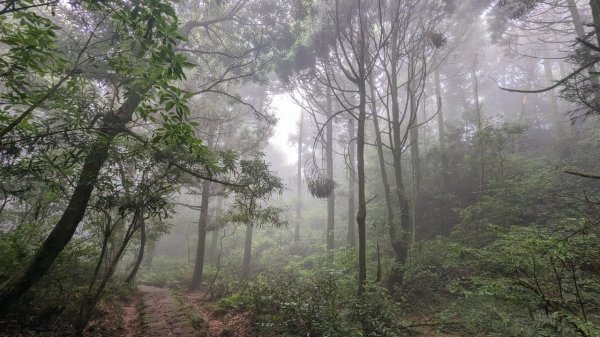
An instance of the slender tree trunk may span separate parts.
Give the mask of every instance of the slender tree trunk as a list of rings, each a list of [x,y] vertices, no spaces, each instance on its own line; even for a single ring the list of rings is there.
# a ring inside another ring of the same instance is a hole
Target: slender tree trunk
[[[354,171],[355,159],[356,156],[355,151],[356,147],[354,118],[352,116],[348,121],[349,136],[348,153],[349,158],[348,179],[348,218],[347,241],[348,246],[353,247],[356,245],[356,228],[355,217],[356,207],[355,203],[356,185],[356,176]]]
[[[142,263],[144,256],[144,252],[146,245],[146,226],[144,216],[142,212],[140,220],[140,245],[138,255],[133,268],[127,278],[125,282],[129,284],[133,283],[133,282]]]
[[[577,5],[575,0],[567,0],[568,9],[569,9],[575,30],[578,37],[581,38],[585,37],[585,32],[584,28],[579,11],[578,10]]]
[[[143,221],[143,213],[140,211],[136,211],[133,217],[132,221],[123,237],[123,239],[109,262],[107,271],[105,272],[97,289],[93,291],[95,280],[89,285],[88,293],[84,296],[77,321],[75,325],[77,334],[78,336],[82,336],[87,323],[92,316],[92,312],[95,307],[111,277],[113,276],[120,260],[131,239]]]
[[[190,291],[194,291],[200,288],[202,283],[204,265],[206,242],[206,236],[208,221],[208,217],[210,197],[211,182],[205,179],[202,183],[202,192],[200,210],[200,214],[198,226],[198,241],[194,269],[189,289]],[[208,144],[207,142],[208,148],[212,149],[214,140],[214,131],[212,127],[209,127]]]
[[[557,140],[560,143],[564,137],[564,130],[561,116],[558,107],[558,103],[557,103],[554,90],[547,91],[553,122],[554,122]],[[550,85],[554,84],[554,80],[553,75],[552,66],[548,58],[544,58],[543,63],[546,80],[547,84]]]
[[[371,97],[371,109],[376,140],[376,145],[378,156],[379,165],[383,188],[386,207],[386,213],[387,227],[394,253],[402,249],[400,240],[394,221],[394,215],[391,194],[387,172],[384,153],[383,149],[383,145],[376,106],[375,97],[375,84],[371,75],[370,93]],[[398,261],[398,256],[395,257]]]
[[[294,241],[297,242],[300,240],[301,211],[302,209],[302,157],[303,135],[304,110],[301,110],[300,117],[298,137],[297,172],[297,190],[296,213],[296,220],[294,236]]]
[[[213,229],[211,232],[211,237],[207,256],[207,260],[212,264],[215,264],[216,260],[216,255],[217,245],[219,238],[218,229]]]
[[[326,126],[326,155],[327,179],[331,182],[333,182],[333,120],[329,120],[333,116],[332,105],[332,97],[331,89],[327,86],[326,93],[326,115],[329,121]],[[335,209],[335,190],[333,190],[327,198],[327,249],[334,249],[334,235],[335,225],[334,221]]]
[[[409,133],[411,158],[412,174],[413,181],[412,190],[412,243],[416,242],[418,232],[419,234],[419,239],[423,239],[429,237],[429,228],[424,228],[421,219],[421,173],[420,160],[419,137],[418,109],[414,89],[410,82],[407,88],[408,88],[408,93],[410,113],[410,119],[411,123]],[[414,71],[413,69],[411,77],[414,77]]]
[[[253,227],[252,223],[246,224],[246,232],[244,244],[244,252],[242,270],[242,279],[249,279],[251,272],[251,255],[252,249],[253,231]]]
[[[477,57],[476,55],[473,64],[471,73],[473,88],[473,94],[477,124],[476,123],[477,132],[480,136],[483,129],[483,118],[480,104],[479,95],[479,85],[476,72],[477,61]],[[485,169],[485,160],[484,145],[482,140],[479,145],[480,155],[479,181],[478,200],[483,196],[484,189]]]
[[[578,9],[576,0],[567,0],[567,5],[570,12],[572,21],[578,38],[585,39],[586,37],[585,29]],[[600,92],[599,83],[597,75],[597,68],[595,64],[588,69],[587,73],[591,80],[592,84],[596,89],[594,93],[594,99],[596,104],[600,106]],[[590,5],[592,8],[592,14],[595,23],[594,12],[594,6],[600,7],[597,0],[591,0]],[[584,52],[587,57],[591,57],[590,51],[586,48],[584,48]],[[600,36],[597,36],[597,41],[600,46]],[[598,34],[600,30],[596,29],[596,31]],[[598,12],[599,8],[595,11]]]
[[[205,179],[202,184],[202,191],[198,232],[198,241],[193,274],[189,289],[191,292],[199,289],[202,283],[204,263],[206,242],[206,237],[210,196],[210,189],[211,183]]]
[[[441,213],[441,222],[444,232],[449,233],[451,224],[450,222],[451,216],[451,205],[449,200],[450,190],[449,181],[450,183],[450,173],[447,150],[446,143],[446,137],[445,124],[440,76],[438,69],[434,73],[437,108],[438,137],[440,152],[442,190],[443,196],[443,210]]]
[[[217,263],[217,246],[219,238],[219,229],[217,225],[212,231],[210,244],[208,254],[208,261],[216,266]],[[223,197],[219,196],[217,203],[216,214],[215,213],[216,218],[215,220],[219,219],[222,213],[223,201]]]
[[[155,253],[156,245],[156,241],[151,239],[147,244],[147,248],[145,253],[144,255],[144,259],[143,264],[145,268],[151,268],[154,254]]]
[[[400,233],[396,233],[395,238],[390,238],[395,254],[396,262],[402,267],[406,261],[408,255],[409,241],[408,236],[411,231],[408,201],[403,181],[402,166],[402,157],[403,137],[401,127],[401,120],[398,93],[397,63],[398,57],[398,33],[396,28],[392,35],[391,46],[392,50],[390,80],[389,88],[392,108],[392,147],[394,174],[396,185],[395,191],[399,202],[400,222]],[[402,281],[402,273],[398,268],[392,277],[392,282],[399,283]]]
[[[573,103],[563,100],[560,106],[559,110],[562,114],[567,115],[574,107]],[[576,132],[576,128],[574,123],[568,123],[566,127],[566,135],[568,139],[574,136]],[[559,60],[558,64],[559,64],[560,77],[563,78],[567,76],[568,74],[565,64],[564,60]]]
[[[366,103],[366,85],[364,77],[359,82],[359,92],[360,98],[357,137],[357,162],[358,184],[358,211],[356,215],[358,232],[359,258],[359,268],[358,279],[359,287],[358,292],[362,295],[366,281],[366,219],[367,213],[366,206],[365,183],[365,160],[364,156],[365,140]]]
[[[592,12],[593,24],[594,28],[594,32],[596,36],[596,40],[598,45],[600,46],[600,0],[590,0],[590,5]],[[597,75],[595,75],[594,78],[597,78]]]

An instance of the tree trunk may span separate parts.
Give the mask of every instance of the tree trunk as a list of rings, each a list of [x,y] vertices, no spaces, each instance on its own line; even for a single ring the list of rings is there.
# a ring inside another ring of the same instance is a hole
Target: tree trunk
[[[69,242],[83,217],[101,169],[107,159],[112,142],[118,132],[116,128],[105,125],[104,130],[98,135],[87,156],[79,176],[77,184],[68,204],[61,217],[32,260],[24,269],[7,280],[0,287],[0,313],[6,311],[32,286],[44,276],[56,258]]]
[[[443,103],[439,71],[435,70],[434,74],[437,108],[438,136],[440,153],[442,190],[443,196],[441,218],[441,223],[443,228],[443,232],[449,233],[451,224],[450,222],[452,215],[451,205],[449,200],[450,190],[449,181],[450,183],[450,173],[446,143],[445,119],[444,118]]]
[[[208,216],[210,196],[210,189],[211,183],[206,179],[202,184],[202,191],[198,232],[198,238],[197,249],[193,274],[189,289],[190,291],[194,291],[200,288],[202,282],[204,263],[206,240],[206,230],[208,222]]]
[[[333,181],[333,120],[328,120],[332,117],[332,98],[331,89],[327,86],[326,93],[326,114],[328,121],[326,128],[327,135],[326,136],[326,155],[327,179],[332,183]],[[334,249],[334,230],[335,222],[334,224],[335,202],[335,190],[333,190],[327,198],[327,249]]]
[[[142,263],[144,256],[144,252],[146,244],[146,229],[145,220],[142,212],[140,220],[140,245],[138,255],[132,270],[131,271],[125,282],[129,284],[133,283],[133,282]]]
[[[143,264],[145,268],[151,268],[154,254],[155,253],[156,245],[156,241],[151,239],[147,244],[147,248],[145,253],[144,258]]]
[[[574,0],[567,0],[568,9],[569,9],[576,33],[579,38],[584,38],[586,34],[584,28],[579,11],[578,12],[576,1]]]
[[[565,134],[564,133],[563,123],[558,107],[558,103],[557,103],[554,90],[547,91],[553,122],[554,122],[557,141],[559,145],[561,144]],[[554,85],[554,80],[553,75],[552,66],[548,58],[544,58],[543,64],[547,85]]]
[[[590,0],[590,5],[592,12],[593,24],[594,28],[594,32],[596,36],[596,40],[598,44],[599,47],[600,45],[600,0]],[[592,75],[593,78],[597,78],[596,75]]]
[[[394,222],[394,215],[390,189],[385,160],[382,140],[379,123],[379,118],[377,112],[375,100],[375,84],[371,75],[370,93],[371,97],[371,107],[374,126],[374,130],[376,139],[376,145],[380,171],[384,193],[386,208],[386,213],[387,227],[392,246],[395,254],[397,249],[400,249],[399,237]]]
[[[471,75],[472,79],[474,104],[477,122],[476,127],[477,132],[480,136],[483,128],[483,118],[480,104],[479,95],[479,85],[476,73],[477,59],[477,55],[476,55],[473,63]],[[477,195],[479,200],[483,195],[484,190],[485,168],[485,162],[484,145],[482,141],[480,141],[479,148],[480,156],[479,179],[479,187]]]
[[[217,225],[212,231],[211,240],[208,253],[208,261],[216,266],[217,263],[217,243],[219,239],[219,229]],[[219,197],[217,203],[217,207],[215,216],[217,221],[222,213],[223,201],[223,197]]]
[[[87,323],[92,316],[92,312],[101,296],[108,282],[115,272],[121,258],[131,239],[137,230],[138,226],[143,225],[143,213],[140,211],[136,211],[133,216],[132,222],[124,235],[119,247],[115,252],[112,258],[110,259],[107,270],[102,277],[102,279],[95,292],[92,290],[96,280],[94,279],[90,285],[82,301],[78,318],[75,324],[77,335],[82,336]]]
[[[253,229],[253,225],[250,223],[246,225],[246,232],[244,246],[244,252],[242,270],[242,279],[247,279],[250,277],[251,269],[251,258]]]
[[[348,246],[353,247],[356,245],[356,231],[355,216],[356,208],[355,204],[356,184],[356,176],[354,171],[355,159],[356,156],[355,151],[356,148],[354,118],[352,116],[348,121],[349,136],[348,153],[349,158],[348,179],[348,218],[347,241]]]
[[[359,80],[359,92],[360,98],[357,137],[357,162],[358,184],[358,211],[356,216],[358,232],[359,256],[358,265],[359,263],[358,282],[359,286],[358,290],[359,294],[363,294],[366,281],[366,207],[365,184],[365,160],[364,156],[365,140],[366,101],[366,87],[365,78]]]
[[[294,241],[297,242],[300,240],[300,227],[301,221],[302,199],[302,157],[303,135],[304,110],[301,110],[298,137],[297,174],[297,190],[296,213],[296,221],[294,235]]]
[[[576,0],[567,0],[567,5],[570,12],[572,21],[578,38],[585,39],[586,35],[584,27],[577,5]],[[594,87],[598,88],[599,84],[597,75],[593,75],[598,72],[595,64],[589,68],[587,73]],[[596,104],[600,105],[600,93],[597,88],[594,94],[594,97]],[[595,0],[591,0],[590,5],[592,8],[592,14],[594,17],[594,4]],[[587,57],[591,57],[590,51],[586,48],[584,48],[584,52]],[[600,36],[597,36],[597,40],[600,46]],[[596,30],[597,34],[600,31]]]
[[[418,232],[419,234],[419,239],[429,238],[430,232],[429,228],[424,228],[424,225],[421,220],[421,171],[420,162],[419,139],[418,106],[415,95],[414,88],[409,84],[408,86],[409,90],[408,95],[410,103],[411,124],[409,133],[413,184],[412,189],[412,217],[412,243],[416,242]]]
[[[202,183],[202,192],[200,210],[200,214],[198,226],[198,238],[197,249],[193,274],[190,284],[189,290],[192,291],[199,289],[202,283],[205,256],[206,242],[206,235],[208,222],[211,182],[205,179]],[[207,147],[212,150],[214,145],[215,132],[214,128],[209,124],[208,131]]]
[[[392,148],[394,172],[394,176],[396,184],[396,192],[399,204],[400,220],[400,233],[396,233],[395,237],[391,238],[392,246],[394,250],[396,262],[402,266],[406,261],[409,244],[408,236],[411,230],[408,202],[403,182],[402,169],[402,154],[403,138],[401,128],[401,122],[398,92],[397,64],[398,54],[397,45],[398,33],[396,28],[392,35],[391,47],[392,51],[390,79],[390,83],[389,88],[392,106]],[[395,283],[400,283],[402,280],[402,274],[398,268],[390,280]]]

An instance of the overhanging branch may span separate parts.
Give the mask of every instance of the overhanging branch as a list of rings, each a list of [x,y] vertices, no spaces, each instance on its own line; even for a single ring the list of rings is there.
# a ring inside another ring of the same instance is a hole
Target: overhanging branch
[[[212,182],[226,186],[232,187],[243,188],[247,188],[249,185],[243,185],[230,182],[222,180],[209,176],[203,174],[195,171],[179,163],[173,158],[172,158],[167,154],[151,144],[140,136],[136,134],[131,130],[127,129],[126,133],[138,141],[152,149],[154,152],[160,156],[160,159],[164,159],[166,161],[171,165],[188,174],[194,177]]]
[[[587,178],[596,179],[600,179],[600,175],[596,174],[583,173],[581,172],[565,170],[564,173],[576,176]]]
[[[558,81],[553,85],[545,88],[534,90],[525,90],[509,88],[505,88],[498,85],[499,89],[510,92],[517,93],[541,93],[549,91],[554,89],[565,83],[569,80],[585,70],[596,64],[596,63],[600,61],[600,58],[595,58],[580,67],[575,70],[570,74]]]

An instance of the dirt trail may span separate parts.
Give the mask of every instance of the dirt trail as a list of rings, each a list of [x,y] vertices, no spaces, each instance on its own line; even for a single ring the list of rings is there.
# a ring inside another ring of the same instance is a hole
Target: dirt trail
[[[129,305],[123,308],[123,322],[125,329],[122,337],[165,337],[169,336],[190,337],[252,337],[252,328],[249,315],[245,313],[217,313],[211,309],[209,304],[203,301],[199,294],[176,295],[169,289],[140,285],[139,290],[139,296]]]
[[[160,337],[169,336],[192,337],[201,335],[201,333],[194,328],[183,309],[177,302],[170,290],[166,289],[148,286],[140,286],[139,289],[142,296],[143,308],[142,331],[142,335],[146,337]]]

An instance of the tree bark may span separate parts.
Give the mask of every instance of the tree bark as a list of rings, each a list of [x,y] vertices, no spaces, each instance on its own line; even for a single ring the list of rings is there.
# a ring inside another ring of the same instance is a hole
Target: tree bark
[[[96,280],[93,280],[88,289],[88,293],[84,296],[82,304],[80,309],[79,316],[76,322],[76,329],[77,335],[82,336],[87,323],[92,316],[92,312],[98,301],[108,282],[115,272],[119,262],[132,237],[143,222],[143,215],[142,211],[138,210],[134,213],[132,221],[123,237],[123,239],[109,262],[108,267],[101,280],[96,291],[92,291]]]
[[[151,239],[147,244],[147,248],[145,253],[144,258],[143,264],[145,268],[151,268],[155,249],[156,249],[156,241]]]
[[[294,241],[297,242],[300,240],[301,211],[302,209],[302,157],[303,135],[304,110],[301,110],[300,116],[298,137],[297,172],[297,190],[296,213],[296,221],[294,235]]]
[[[249,279],[251,272],[251,258],[253,229],[253,225],[250,223],[246,225],[246,232],[244,244],[244,252],[242,270],[242,279]]]
[[[219,238],[219,229],[217,225],[212,231],[211,240],[208,253],[208,260],[213,264],[217,265],[217,245]],[[223,197],[219,197],[217,203],[217,207],[215,216],[217,221],[222,213],[223,201]]]
[[[408,254],[409,243],[408,236],[411,231],[408,201],[403,181],[402,168],[402,154],[403,138],[401,128],[401,120],[398,93],[398,73],[397,69],[398,51],[398,32],[395,28],[391,38],[391,46],[392,50],[390,80],[389,88],[392,108],[392,148],[394,172],[394,176],[396,184],[395,191],[398,197],[400,217],[400,233],[396,232],[395,238],[390,238],[395,255],[396,262],[400,265],[404,265]],[[392,282],[398,283],[402,281],[402,274],[398,268],[392,277]]]
[[[328,121],[326,128],[327,135],[326,136],[326,155],[327,179],[331,182],[333,182],[333,120],[328,120],[332,117],[332,97],[331,88],[327,87],[326,92],[326,114]],[[335,190],[333,190],[327,198],[327,249],[334,249],[334,235],[335,225],[334,221],[335,209]]]
[[[359,269],[358,278],[359,288],[358,290],[359,294],[363,294],[366,281],[366,207],[365,184],[365,161],[364,157],[365,139],[366,102],[366,89],[365,78],[359,79],[359,92],[360,98],[357,137],[357,162],[358,184],[358,211],[356,216],[358,232],[359,256]]]
[[[206,236],[208,221],[208,217],[210,197],[211,182],[205,179],[202,183],[202,192],[200,210],[200,214],[198,226],[198,238],[197,249],[193,274],[190,284],[189,290],[192,291],[199,289],[202,283],[205,256],[206,240]],[[214,131],[212,126],[209,125],[207,147],[212,150],[214,143]]]
[[[556,99],[554,90],[547,91],[550,106],[551,110],[552,118],[554,122],[557,141],[560,143],[565,135],[561,116],[558,108],[558,104]],[[554,85],[554,80],[553,75],[552,66],[548,58],[544,58],[543,64],[547,85]]]
[[[476,54],[473,64],[471,73],[473,89],[473,95],[475,108],[476,118],[476,131],[480,136],[483,128],[483,118],[480,104],[479,95],[479,85],[476,72],[477,58]],[[484,190],[485,168],[485,159],[484,146],[483,142],[480,142],[479,147],[480,156],[479,179],[479,187],[477,195],[479,200],[483,196]]]
[[[96,138],[87,156],[79,176],[77,184],[68,204],[61,217],[54,227],[52,231],[38,250],[32,260],[24,269],[7,280],[0,287],[0,313],[4,312],[20,298],[27,290],[41,279],[46,273],[56,258],[72,238],[78,225],[83,218],[90,198],[101,170],[108,157],[110,147],[115,136],[119,133],[118,128],[109,126],[105,124],[104,129]]]
[[[197,251],[196,253],[194,269],[189,289],[190,291],[194,291],[200,288],[202,282],[204,263],[206,240],[206,230],[208,222],[208,216],[210,196],[210,189],[211,183],[206,179],[202,184],[202,193],[200,211],[200,215],[198,227],[198,236]],[[210,147],[212,148],[212,140],[209,140]]]
[[[127,278],[125,282],[129,284],[133,283],[133,282],[142,263],[144,256],[144,252],[146,245],[146,226],[144,216],[142,212],[140,220],[140,245],[138,255],[133,268]]]
[[[418,234],[420,240],[430,237],[430,229],[425,227],[421,220],[421,173],[420,160],[419,137],[418,109],[414,89],[409,82],[408,89],[408,98],[410,101],[410,118],[411,124],[409,133],[413,184],[412,188],[413,192],[412,199],[412,234],[412,242],[415,243]],[[410,78],[409,81],[413,82]]]
[[[349,160],[348,177],[348,217],[347,240],[347,245],[353,248],[356,244],[356,230],[355,217],[356,207],[355,203],[356,185],[356,176],[354,171],[355,159],[356,155],[355,151],[356,147],[354,118],[350,117],[348,121],[349,136],[348,153]]]
[[[384,155],[383,146],[379,123],[379,118],[377,112],[375,98],[375,84],[371,75],[370,93],[371,97],[371,110],[373,121],[376,140],[376,145],[378,156],[379,165],[383,188],[386,207],[386,216],[388,233],[392,243],[392,247],[396,247],[400,245],[397,230],[394,221],[394,215],[391,194]],[[394,248],[394,253],[396,253],[396,249]]]
[[[592,12],[594,31],[598,45],[599,47],[600,45],[600,0],[590,0],[590,5]]]
[[[442,206],[443,210],[441,213],[441,223],[443,228],[443,232],[448,233],[450,232],[451,226],[450,220],[452,216],[451,205],[449,200],[450,190],[450,173],[446,142],[445,120],[444,117],[443,103],[440,76],[438,69],[434,72],[435,90],[436,94],[437,110],[438,137],[440,153],[442,190],[443,196]]]

